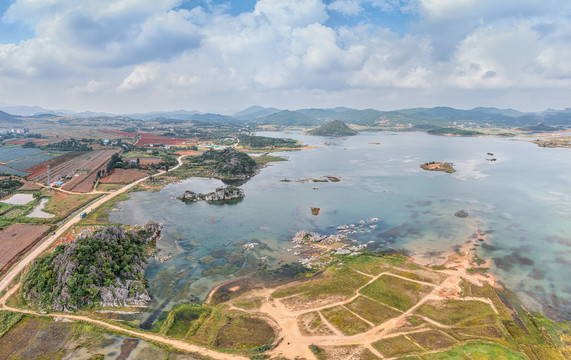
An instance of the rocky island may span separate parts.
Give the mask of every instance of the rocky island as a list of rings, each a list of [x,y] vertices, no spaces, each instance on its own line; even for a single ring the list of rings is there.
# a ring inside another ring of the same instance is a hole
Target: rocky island
[[[205,194],[200,193],[196,193],[192,191],[188,190],[182,195],[176,198],[184,202],[190,202],[205,201],[211,203],[218,203],[225,204],[235,200],[241,199],[245,196],[244,192],[241,188],[233,186],[224,187],[218,188],[213,192]]]
[[[357,131],[352,129],[346,124],[342,121],[338,120],[334,120],[321,126],[307,132],[307,134],[311,135],[324,136],[348,136],[357,135],[358,133]]]
[[[259,167],[257,163],[249,156],[232,148],[227,148],[222,150],[209,150],[205,152],[200,156],[190,160],[190,166],[201,175],[227,180],[242,180],[247,179],[255,175]]]
[[[429,171],[442,171],[448,173],[453,173],[456,171],[453,167],[453,163],[443,162],[436,162],[432,161],[432,162],[425,163],[419,166],[423,169]]]
[[[150,300],[146,287],[144,272],[148,259],[154,250],[155,245],[161,234],[162,225],[154,222],[149,222],[143,227],[134,227],[127,230],[121,226],[107,226],[93,232],[88,230],[79,235],[76,240],[70,243],[57,246],[54,251],[36,260],[23,280],[23,296],[29,305],[45,310],[72,311],[88,306],[116,307],[135,306],[146,306]]]

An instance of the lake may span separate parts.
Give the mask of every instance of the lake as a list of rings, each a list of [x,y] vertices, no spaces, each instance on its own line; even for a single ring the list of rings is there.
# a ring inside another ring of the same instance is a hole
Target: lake
[[[289,161],[272,163],[242,186],[246,197],[234,205],[211,205],[204,202],[185,204],[175,198],[186,190],[208,192],[223,184],[220,180],[195,178],[168,185],[158,192],[137,192],[110,213],[109,221],[127,224],[143,224],[150,220],[164,223],[163,238],[158,245],[158,260],[151,260],[145,274],[149,279],[152,310],[166,310],[178,302],[203,300],[213,286],[232,277],[248,273],[266,262],[271,266],[298,260],[289,241],[299,229],[333,234],[338,225],[358,224],[363,219],[378,217],[377,228],[365,227],[350,237],[362,243],[370,243],[381,249],[403,249],[436,261],[444,257],[444,252],[464,243],[478,229],[489,233],[489,243],[478,251],[480,258],[494,258],[490,272],[517,293],[527,307],[571,319],[571,287],[566,277],[571,266],[571,149],[541,148],[531,143],[491,137],[462,138],[433,136],[422,133],[367,132],[348,138],[314,137],[295,132],[261,132],[256,135],[295,138],[318,148],[299,151],[276,153]],[[423,171],[418,165],[431,161],[452,162],[457,171],[453,174]],[[297,180],[337,176],[341,182],[302,182]],[[261,244],[244,253],[243,245],[254,242]],[[467,219],[453,216],[460,209],[469,213]],[[318,216],[312,215],[311,207],[321,208]]]

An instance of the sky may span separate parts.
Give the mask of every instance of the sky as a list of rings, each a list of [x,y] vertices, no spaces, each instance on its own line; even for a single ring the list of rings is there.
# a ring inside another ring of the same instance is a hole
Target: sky
[[[448,106],[465,109],[484,106],[533,111],[571,107],[571,0],[251,0],[231,1],[215,0],[0,0],[0,104],[35,105],[47,108],[125,113],[182,109],[228,113],[254,105],[291,109],[340,106],[386,110],[417,107]]]

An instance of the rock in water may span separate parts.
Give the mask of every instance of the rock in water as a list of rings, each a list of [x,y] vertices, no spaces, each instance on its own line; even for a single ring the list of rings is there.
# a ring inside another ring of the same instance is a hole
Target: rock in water
[[[469,214],[464,210],[461,210],[457,211],[454,215],[457,217],[461,218],[465,218],[469,216]]]
[[[241,188],[233,186],[224,187],[218,188],[213,192],[205,194],[200,193],[198,194],[189,190],[188,190],[182,195],[176,198],[186,202],[206,201],[210,203],[226,203],[232,200],[242,199],[245,195],[243,190]]]

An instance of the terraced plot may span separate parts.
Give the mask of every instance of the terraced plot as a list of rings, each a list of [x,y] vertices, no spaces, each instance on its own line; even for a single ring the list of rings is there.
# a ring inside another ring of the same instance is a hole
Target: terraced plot
[[[434,289],[432,286],[426,285],[392,276],[390,275],[383,275],[360,291],[364,295],[372,299],[380,301],[382,303],[402,311],[406,311],[420,301],[420,300]]]

